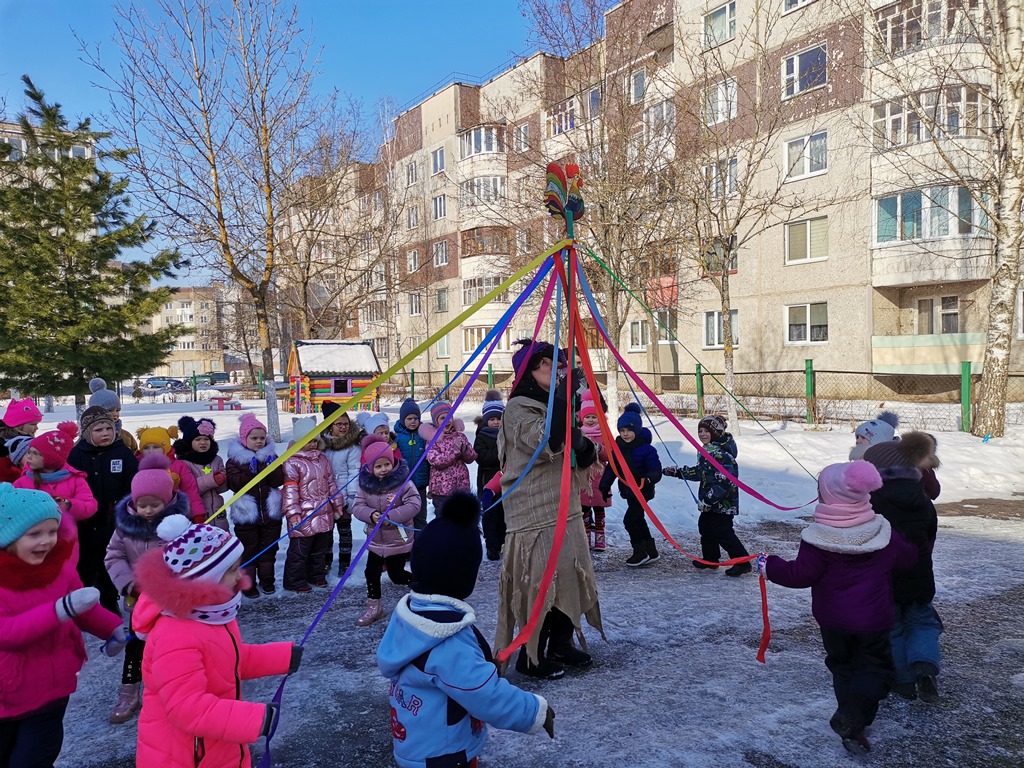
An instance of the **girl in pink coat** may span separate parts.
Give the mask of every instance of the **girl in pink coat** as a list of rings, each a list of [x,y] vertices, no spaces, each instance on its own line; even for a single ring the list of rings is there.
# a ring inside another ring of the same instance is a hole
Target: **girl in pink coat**
[[[159,427],[143,427],[137,431],[140,446],[139,459],[149,454],[162,453],[171,461],[170,470],[178,480],[176,488],[184,493],[189,499],[193,522],[202,522],[206,520],[206,508],[200,495],[196,481],[189,464],[176,456],[172,443],[172,438],[177,438],[179,433],[177,427],[172,426],[167,428]],[[227,528],[227,523],[221,517],[219,527]]]
[[[189,416],[184,416],[177,420],[181,438],[174,442],[173,449],[176,458],[187,465],[195,479],[197,490],[203,503],[206,520],[223,505],[222,493],[228,490],[225,464],[218,454],[219,447],[214,437],[216,425],[211,419],[203,418],[197,420]],[[227,515],[220,515],[209,523],[228,531]]]
[[[411,573],[404,569],[412,546],[413,536],[411,529],[406,528],[405,536],[401,527],[410,525],[421,509],[420,495],[413,482],[407,482],[410,467],[400,458],[396,467],[388,438],[369,434],[362,442],[361,468],[358,478],[358,488],[352,512],[355,517],[366,524],[368,534],[386,512],[388,518],[371,540],[364,573],[366,579],[368,599],[364,612],[356,621],[357,626],[368,626],[384,615],[380,604],[382,571],[386,570],[392,583],[405,586],[411,582]]]
[[[236,616],[241,600],[240,590],[250,582],[240,569],[243,546],[237,538],[214,526],[190,523],[187,517],[173,514],[158,525],[158,533],[166,546],[146,552],[134,569],[141,596],[134,610],[134,630],[147,641],[142,668],[144,685],[143,704],[139,718],[136,763],[141,768],[249,768],[251,762],[247,744],[269,733],[277,715],[277,705],[242,701],[241,680],[295,672],[301,658],[301,649],[286,642],[252,645],[242,642]]]
[[[603,495],[599,487],[608,459],[593,397],[588,390],[581,394],[581,407],[578,415],[582,423],[581,432],[594,442],[599,451],[597,460],[590,471],[589,483],[581,488],[581,502],[583,517],[587,530],[590,549],[594,551],[604,551],[606,547],[605,522],[606,510],[611,504],[611,500]]]
[[[315,432],[313,437],[284,463],[285,481],[282,488],[282,510],[286,519],[290,536],[284,571],[284,589],[301,593],[309,593],[312,587],[327,587],[327,555],[332,549],[335,522],[344,513],[344,498],[338,491],[331,462],[323,452],[323,444]],[[293,435],[300,437],[315,429],[315,418],[294,419]]]
[[[436,516],[448,497],[457,491],[472,492],[468,465],[477,460],[477,454],[465,435],[462,421],[453,417],[449,421],[442,434],[427,452],[427,460],[431,466],[428,484]],[[439,426],[451,410],[451,404],[446,402],[437,402],[430,409],[432,425],[420,424],[419,433],[428,443],[434,436]]]
[[[87,474],[68,465],[67,460],[78,432],[78,426],[72,422],[62,422],[55,431],[45,433],[32,439],[25,457],[25,474],[14,482],[14,487],[44,491],[55,500],[61,513],[60,528],[61,537],[74,542],[72,559],[77,567],[78,561],[78,523],[91,517],[97,512],[98,504],[87,482]]]
[[[6,483],[0,485],[0,766],[52,766],[61,751],[63,739],[63,719],[70,695],[76,690],[78,674],[86,659],[82,630],[106,641],[103,652],[114,656],[124,647],[125,635],[120,618],[99,606],[99,590],[83,587],[72,559],[73,541],[59,531],[60,513],[54,500],[41,490],[17,489]]]

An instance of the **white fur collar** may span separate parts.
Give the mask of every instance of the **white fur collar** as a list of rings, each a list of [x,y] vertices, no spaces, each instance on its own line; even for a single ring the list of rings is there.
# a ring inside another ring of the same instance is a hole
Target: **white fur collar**
[[[475,623],[475,613],[472,607],[463,601],[444,595],[428,595],[413,592],[401,598],[396,607],[396,612],[402,621],[428,636],[443,640],[453,636],[459,632]],[[463,618],[459,622],[440,623],[413,612],[410,606],[410,602],[414,597],[424,602],[450,607],[464,613]]]
[[[891,528],[889,522],[882,516],[876,514],[872,520],[849,528],[838,528],[814,522],[802,531],[801,536],[802,540],[823,550],[845,554],[862,554],[883,549],[888,545],[891,537]]]
[[[246,464],[250,462],[253,457],[257,458],[262,464],[268,456],[276,456],[276,446],[272,443],[268,442],[260,451],[254,452],[244,446],[244,445],[239,439],[233,439],[227,443],[227,450],[228,458],[233,460],[237,463]]]

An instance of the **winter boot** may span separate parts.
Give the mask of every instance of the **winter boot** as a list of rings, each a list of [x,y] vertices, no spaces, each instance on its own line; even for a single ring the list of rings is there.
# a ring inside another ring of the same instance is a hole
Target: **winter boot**
[[[545,620],[545,628],[549,629],[546,657],[555,663],[571,667],[582,668],[589,666],[592,662],[592,657],[587,653],[579,649],[574,645],[573,638],[575,628],[571,619],[560,611],[552,610]]]
[[[111,712],[109,719],[110,723],[119,724],[127,722],[140,707],[140,683],[130,683],[120,685],[117,700]]]
[[[907,700],[914,700],[918,699],[917,684],[914,680],[910,682],[898,682],[894,684],[893,688],[898,695]]]
[[[937,668],[932,664],[928,662],[916,662],[912,665],[917,678],[916,682],[918,693],[921,700],[927,703],[935,703],[939,701],[939,694],[936,682]]]
[[[594,543],[592,547],[593,551],[602,552],[606,550],[606,544],[605,531],[602,530],[594,532]]]
[[[656,562],[660,557],[656,545],[656,543],[652,536],[646,540],[646,552],[648,556],[648,562]]]
[[[849,753],[856,755],[866,754],[871,751],[871,745],[863,730],[858,733],[841,739],[844,747]]]
[[[340,555],[339,553],[337,574],[339,577],[344,576],[344,574],[350,565],[351,559],[350,553],[345,553]],[[328,563],[328,571],[330,567],[330,563]]]
[[[550,680],[556,680],[564,677],[565,673],[563,668],[542,657],[539,660],[537,664],[531,663],[527,655],[525,647],[520,650],[515,667],[518,673],[539,679]]]
[[[751,564],[748,560],[747,562],[739,563],[732,566],[725,571],[726,576],[736,577],[744,575],[751,572],[753,569]]]
[[[717,568],[717,566],[707,564],[694,560],[690,562],[694,568],[700,570],[713,570]]]
[[[647,553],[646,542],[641,540],[633,540],[633,553],[624,563],[630,567],[638,567],[647,563],[650,559]]]
[[[367,626],[379,620],[383,615],[383,611],[381,607],[379,599],[368,599],[366,605],[365,609],[361,616],[356,619],[356,626]]]
[[[250,588],[243,590],[242,593],[245,597],[251,599],[257,599],[260,595],[260,591],[254,583]]]
[[[588,527],[587,532],[588,545],[589,549],[593,550],[596,548],[595,544],[596,540],[595,535],[595,531]]]

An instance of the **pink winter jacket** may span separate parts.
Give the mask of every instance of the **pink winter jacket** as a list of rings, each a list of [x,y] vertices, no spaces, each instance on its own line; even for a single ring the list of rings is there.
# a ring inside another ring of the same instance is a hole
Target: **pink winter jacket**
[[[410,482],[402,486],[409,474],[409,466],[401,459],[397,467],[382,478],[377,478],[364,467],[360,471],[355,501],[352,508],[353,516],[372,527],[372,514],[378,512],[383,516],[391,499],[398,496],[388,515],[388,520],[401,525],[409,525],[420,511],[421,500],[415,484]],[[385,522],[371,541],[368,549],[383,557],[410,552],[415,532]]]
[[[471,491],[470,477],[467,465],[477,460],[477,454],[465,434],[458,429],[459,420],[453,420],[457,426],[441,435],[427,453],[427,460],[430,464],[429,487],[431,493],[434,497],[450,495],[456,491]],[[420,425],[420,435],[429,442],[433,438],[436,428],[431,425]]]
[[[82,637],[83,630],[106,641],[122,623],[122,619],[98,605],[72,620],[61,622],[57,617],[55,603],[69,593],[83,586],[72,560],[73,542],[60,532],[58,542],[41,565],[31,565],[5,550],[0,550],[0,719],[11,718],[36,710],[53,701],[70,695],[77,689],[77,676],[87,658]]]
[[[184,460],[180,460],[189,467],[195,480],[198,492],[207,518],[220,508],[223,503],[222,493],[228,490],[226,478],[226,469],[224,461],[217,455],[209,464],[204,465]],[[214,476],[221,472],[225,477],[224,482],[218,484]],[[225,516],[221,515],[217,521]]]
[[[608,461],[599,424],[593,427],[582,427],[581,432],[596,444],[599,452],[598,459],[589,475],[589,483],[581,487],[581,505],[593,507],[611,507],[611,499],[606,499],[601,492],[599,486]]]
[[[165,566],[161,550],[152,550],[140,560],[135,570],[142,593],[133,615],[133,628],[147,639],[142,665],[143,689],[142,711],[139,715],[136,766],[168,768],[249,768],[251,762],[247,744],[258,740],[266,712],[266,704],[242,701],[242,680],[288,673],[292,644],[287,642],[252,645],[242,642],[237,620],[218,626],[162,613],[184,615],[200,605],[220,604],[232,597],[225,587],[207,581],[179,579]]]
[[[305,537],[323,533],[333,532],[335,519],[341,518],[344,508],[344,497],[338,491],[331,462],[320,449],[302,449],[284,462],[285,481],[282,487],[282,508],[292,537]],[[297,523],[322,505],[319,512],[296,529]],[[330,503],[323,504],[330,497]]]
[[[77,523],[93,516],[98,508],[98,504],[87,482],[87,474],[66,464],[61,472],[68,472],[62,478],[49,482],[43,481],[37,489],[32,473],[25,474],[13,483],[15,488],[42,490],[55,499],[61,498],[70,502],[70,506],[58,503],[61,513],[59,528],[60,534],[76,543],[74,559],[77,564],[77,544],[78,534]]]
[[[172,460],[169,471],[175,474],[179,479],[178,489],[185,494],[189,501],[193,522],[204,522],[207,516],[206,508],[202,499],[190,463],[174,457],[173,453],[167,457]]]

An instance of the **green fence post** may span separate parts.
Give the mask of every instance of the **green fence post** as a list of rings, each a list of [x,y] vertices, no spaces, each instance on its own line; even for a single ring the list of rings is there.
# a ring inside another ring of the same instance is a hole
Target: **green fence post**
[[[449,365],[445,363],[444,370],[444,378],[446,388],[450,384],[450,380]]]
[[[192,401],[195,402],[198,400],[197,393],[197,378],[195,370],[193,369],[190,382],[191,386]]]
[[[704,398],[703,375],[701,364],[697,363],[696,366],[696,387],[697,413],[698,419],[703,418],[704,414]]]
[[[409,396],[411,399],[415,399],[415,371],[413,368],[410,372],[410,392]]]
[[[491,389],[494,387],[494,381],[493,364],[488,362],[487,376],[488,388]]]
[[[815,377],[813,369],[813,360],[809,359],[805,359],[805,386],[806,408],[806,423],[810,424],[814,424],[815,398]]]
[[[961,431],[966,432],[970,432],[971,428],[971,371],[972,365],[970,361],[962,361],[961,366],[961,391],[960,395],[961,413]]]

